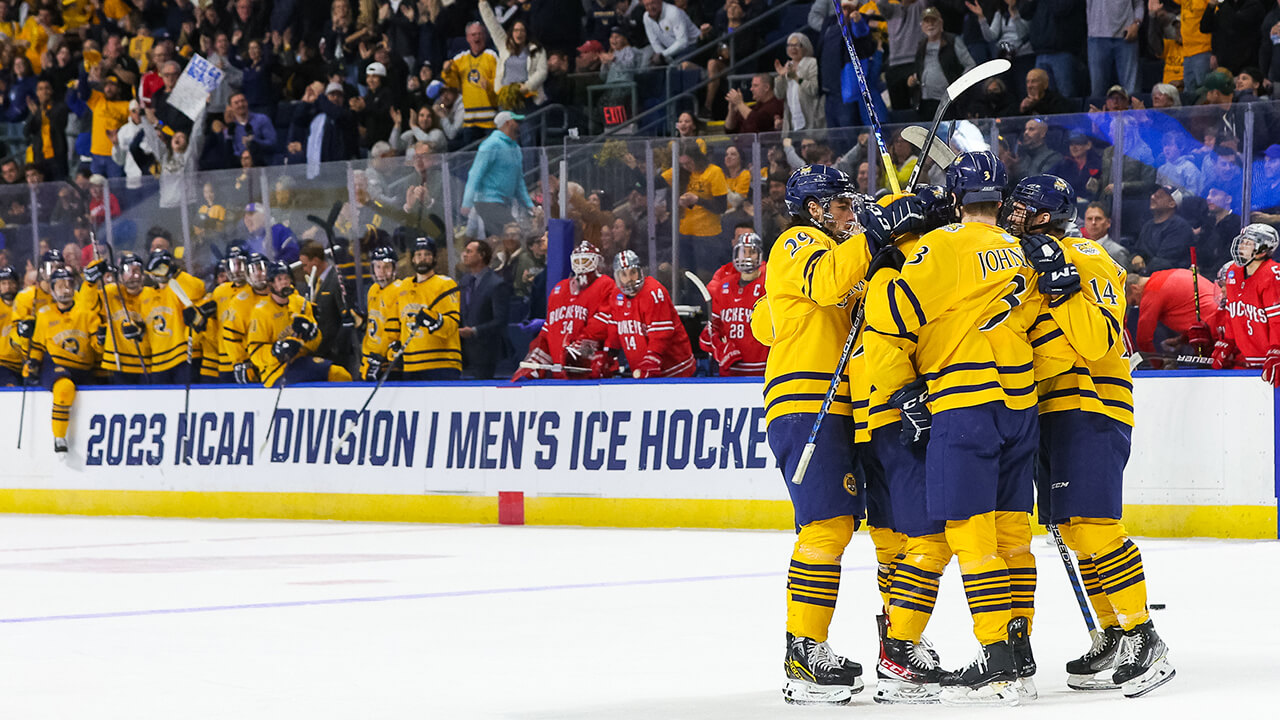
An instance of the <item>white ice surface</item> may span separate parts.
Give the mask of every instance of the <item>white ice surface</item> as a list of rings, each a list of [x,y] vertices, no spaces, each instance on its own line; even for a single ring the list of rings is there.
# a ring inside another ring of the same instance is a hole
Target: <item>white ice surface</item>
[[[787,707],[780,696],[784,624],[783,583],[793,536],[779,532],[662,531],[6,516],[0,525],[0,717],[30,719],[203,718],[733,718],[971,717],[1086,718],[1278,717],[1274,695],[1280,675],[1280,629],[1272,605],[1280,593],[1280,542],[1141,540],[1152,602],[1168,604],[1154,615],[1179,675],[1144,699],[1068,691],[1062,665],[1088,647],[1084,626],[1055,550],[1041,538],[1034,543],[1040,571],[1034,640],[1041,700],[1016,710],[881,706],[872,703],[873,683],[847,708]],[[865,532],[850,545],[831,643],[874,674],[874,560]],[[949,667],[965,664],[976,648],[954,563],[944,578],[938,609],[928,632]]]

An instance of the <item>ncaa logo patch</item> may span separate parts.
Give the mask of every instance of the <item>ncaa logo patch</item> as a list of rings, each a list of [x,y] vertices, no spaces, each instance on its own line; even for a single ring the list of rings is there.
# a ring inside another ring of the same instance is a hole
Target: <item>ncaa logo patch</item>
[[[858,497],[858,483],[853,473],[846,473],[842,481],[845,489],[851,496]]]

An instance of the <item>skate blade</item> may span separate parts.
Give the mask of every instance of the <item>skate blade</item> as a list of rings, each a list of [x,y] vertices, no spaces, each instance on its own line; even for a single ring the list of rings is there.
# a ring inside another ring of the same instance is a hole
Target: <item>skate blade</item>
[[[1176,671],[1166,658],[1162,658],[1154,664],[1141,676],[1125,683],[1121,687],[1123,694],[1128,698],[1137,698],[1146,694],[1168,682],[1176,675]]]
[[[861,691],[864,687],[862,680],[858,678],[853,686],[824,686],[805,681],[791,679],[787,681],[782,691],[784,699],[788,704],[805,705],[847,705],[851,700],[853,695]]]
[[[1026,702],[1038,699],[1038,691],[1034,681],[1030,676],[1025,678],[1019,678],[1016,684],[1018,695],[1020,702]]]
[[[918,684],[887,678],[878,678],[876,686],[875,702],[883,704],[938,704],[940,700],[941,687],[935,683]]]
[[[1068,674],[1067,685],[1070,689],[1080,691],[1103,691],[1120,689],[1120,686],[1110,680],[1110,669],[1092,675]]]
[[[962,686],[951,686],[942,688],[940,698],[941,704],[951,706],[989,705],[996,706],[1015,706],[1019,704],[1019,696],[1015,681],[1000,681],[973,688]]]

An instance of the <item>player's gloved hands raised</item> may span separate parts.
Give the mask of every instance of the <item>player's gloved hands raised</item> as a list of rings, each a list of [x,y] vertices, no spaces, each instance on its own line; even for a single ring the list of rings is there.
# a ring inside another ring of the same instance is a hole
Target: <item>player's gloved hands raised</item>
[[[35,322],[36,321],[28,319],[18,321],[15,325],[15,330],[19,337],[25,339],[30,339],[34,336]]]
[[[387,365],[386,358],[380,355],[368,355],[367,362],[367,369],[365,377],[365,381],[377,381],[383,370]]]
[[[1212,331],[1209,325],[1203,322],[1198,322],[1189,327],[1186,334],[1188,344],[1200,355],[1205,355],[1212,351],[1214,344],[1214,340]]]
[[[416,327],[423,328],[429,333],[433,333],[439,330],[443,325],[443,318],[439,315],[433,315],[422,308],[415,315],[413,321]]]
[[[607,351],[598,351],[591,357],[590,366],[592,379],[600,379],[616,377],[620,369],[620,365],[617,358],[611,353]]]
[[[1237,357],[1238,351],[1234,343],[1226,339],[1219,339],[1214,345],[1212,356],[1212,363],[1211,367],[1216,370],[1227,369],[1234,367]]]
[[[646,379],[651,377],[655,377],[661,372],[661,360],[660,356],[650,353],[645,355],[633,370],[632,374],[634,378],[641,379]]]
[[[142,326],[131,322],[123,322],[120,327],[121,334],[125,339],[137,342],[141,340],[143,335]]]
[[[283,363],[288,363],[302,350],[302,343],[298,340],[294,338],[286,338],[275,342],[272,347],[272,353],[275,358]]]
[[[1262,380],[1274,386],[1272,387],[1280,387],[1280,347],[1272,347],[1268,351],[1263,364],[1262,375]]]
[[[319,332],[316,323],[309,318],[303,315],[294,315],[291,320],[291,328],[294,334],[298,336],[303,342],[309,342],[317,337]]]
[[[928,389],[924,378],[917,379],[893,393],[888,400],[889,405],[901,410],[901,432],[899,440],[907,448],[922,442],[927,442],[932,416],[927,404],[928,400]]]
[[[925,202],[916,196],[906,196],[893,201],[886,208],[872,202],[864,208],[859,217],[859,223],[864,229],[864,233],[873,252],[891,244],[899,235],[921,231],[926,227]]]
[[[110,269],[105,260],[99,259],[93,261],[86,266],[83,271],[83,278],[86,283],[91,284],[97,284],[102,280],[105,272]]]

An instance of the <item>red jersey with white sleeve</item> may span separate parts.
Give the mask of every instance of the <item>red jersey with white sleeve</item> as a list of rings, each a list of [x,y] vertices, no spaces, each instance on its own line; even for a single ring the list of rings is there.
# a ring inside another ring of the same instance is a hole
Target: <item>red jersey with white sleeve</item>
[[[1271,348],[1280,348],[1280,264],[1268,258],[1250,275],[1245,276],[1245,268],[1234,264],[1227,272],[1225,283],[1226,305],[1218,320],[1224,331],[1224,339],[1236,347],[1235,367],[1261,368]]]
[[[541,364],[565,366],[565,348],[581,340],[591,340],[603,344],[608,337],[610,329],[609,303],[617,288],[612,278],[600,274],[586,288],[578,289],[580,282],[575,276],[556,283],[548,298],[546,319],[539,333],[530,344],[528,358]],[[590,370],[589,362],[582,372],[540,372],[533,377],[588,379]]]
[[[763,376],[770,348],[756,340],[750,329],[754,306],[765,294],[765,283],[767,264],[761,264],[759,277],[744,283],[741,274],[732,263],[727,263],[716,272],[708,288],[711,295],[711,320],[699,338],[700,347],[711,355],[719,366],[720,375],[726,377]]]
[[[608,348],[622,349],[633,372],[639,371],[639,377],[688,377],[693,375],[695,367],[690,341],[666,288],[652,276],[647,276],[641,288],[633,298],[617,290],[608,305],[610,318]]]

